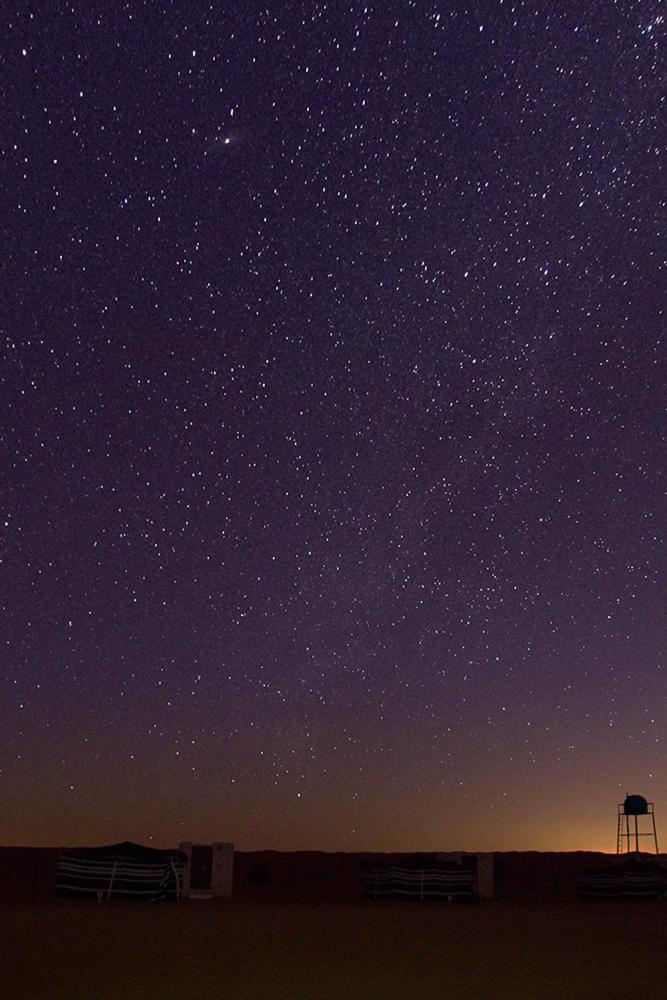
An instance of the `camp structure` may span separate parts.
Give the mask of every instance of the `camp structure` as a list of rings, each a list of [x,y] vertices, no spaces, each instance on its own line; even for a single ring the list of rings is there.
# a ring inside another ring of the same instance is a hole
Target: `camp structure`
[[[667,868],[652,856],[647,857],[620,855],[623,860],[600,869],[583,872],[578,881],[578,894],[580,899],[667,899]]]
[[[61,851],[58,861],[56,895],[61,896],[93,899],[98,901],[123,900],[148,901],[180,900],[186,854],[177,850],[160,850],[128,842],[103,847],[66,848]]]
[[[476,889],[476,872],[472,857],[463,862],[447,861],[416,855],[411,858],[405,858],[398,862],[375,863],[362,860],[361,871],[364,895],[375,900],[409,898],[422,900],[439,898],[451,901],[479,902],[479,895]]]
[[[183,898],[201,900],[232,896],[233,886],[234,844],[220,842],[206,843],[194,843],[189,840],[180,843],[180,849],[186,858],[182,888]]]

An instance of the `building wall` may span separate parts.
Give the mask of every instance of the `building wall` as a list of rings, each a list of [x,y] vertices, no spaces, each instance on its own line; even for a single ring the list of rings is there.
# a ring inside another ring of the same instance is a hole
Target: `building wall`
[[[212,898],[232,896],[233,888],[234,844],[228,842],[216,842],[204,845],[211,848],[211,879],[210,892]],[[187,899],[191,896],[190,875],[190,865],[186,864],[184,873],[183,888],[183,897]],[[180,843],[180,849],[191,859],[193,842],[186,841]]]

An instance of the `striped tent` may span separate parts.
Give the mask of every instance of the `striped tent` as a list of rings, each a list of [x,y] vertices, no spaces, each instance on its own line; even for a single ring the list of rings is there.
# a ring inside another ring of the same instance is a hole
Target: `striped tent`
[[[475,872],[472,866],[451,862],[417,858],[395,863],[377,864],[362,862],[362,880],[365,895],[373,899],[400,898],[414,898],[422,900],[430,898],[442,898],[452,901],[478,902],[475,883]]]
[[[617,899],[621,898],[634,899],[667,899],[667,868],[654,860],[638,858],[627,858],[604,868],[583,872],[578,881],[578,894],[581,899]]]
[[[182,852],[149,848],[129,842],[95,848],[71,848],[61,851],[58,864],[56,894],[62,896],[103,900],[134,900],[147,901],[180,900],[181,894],[183,867],[187,857]]]

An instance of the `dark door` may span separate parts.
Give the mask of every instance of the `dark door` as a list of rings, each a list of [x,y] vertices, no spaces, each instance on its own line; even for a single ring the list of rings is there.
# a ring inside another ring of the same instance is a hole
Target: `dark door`
[[[198,891],[208,891],[211,887],[212,859],[212,849],[211,845],[193,845],[191,856],[191,875],[190,882],[191,890]]]

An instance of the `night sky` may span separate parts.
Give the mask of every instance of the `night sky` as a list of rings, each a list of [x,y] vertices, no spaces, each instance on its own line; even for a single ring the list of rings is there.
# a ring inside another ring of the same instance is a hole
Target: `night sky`
[[[1,449],[0,843],[47,845],[135,840],[169,847],[183,840],[233,840],[240,849],[410,850],[615,849],[617,804],[629,790],[655,801],[658,835],[667,838],[665,391],[665,6],[654,0],[557,5],[547,2],[142,3],[16,4],[3,23]]]

